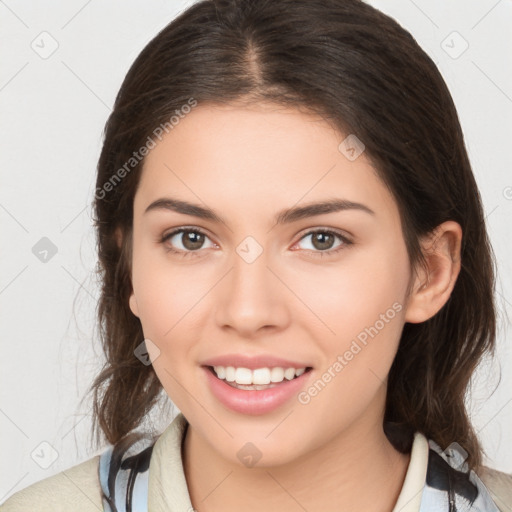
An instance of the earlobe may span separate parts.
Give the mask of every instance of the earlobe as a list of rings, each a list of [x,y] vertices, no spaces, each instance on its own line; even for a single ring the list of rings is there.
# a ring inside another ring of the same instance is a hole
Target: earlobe
[[[114,235],[116,242],[117,246],[120,248],[122,247],[122,243],[123,237],[122,229],[119,227],[118,226],[115,230]]]
[[[462,229],[456,221],[446,221],[437,227],[431,235],[422,241],[422,249],[425,256],[426,268],[420,268],[416,276],[408,302],[405,318],[405,322],[416,323],[421,323],[434,316],[447,302],[452,292],[461,268],[460,253],[462,234]]]
[[[129,306],[132,312],[135,316],[139,317],[138,307],[137,304],[134,292],[132,290],[132,292],[129,299]]]
[[[129,305],[130,309],[135,316],[139,317],[138,307],[135,296],[133,291],[133,289],[129,298]],[[123,232],[121,227],[117,227],[114,232],[114,237],[117,245],[121,250],[123,242]]]

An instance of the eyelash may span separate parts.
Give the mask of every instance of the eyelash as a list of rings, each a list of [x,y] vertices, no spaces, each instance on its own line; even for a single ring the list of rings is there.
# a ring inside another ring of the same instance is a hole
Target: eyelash
[[[329,257],[335,255],[354,243],[338,232],[330,229],[320,229],[322,228],[309,231],[300,238],[299,242],[310,235],[320,233],[332,235],[339,238],[343,243],[338,248],[324,251],[311,251],[313,256],[322,258],[326,253]],[[163,236],[159,242],[163,244],[174,236],[179,233],[190,233],[201,234],[208,238],[209,238],[207,234],[201,230],[196,228],[179,228]],[[196,257],[199,250],[195,251],[187,251],[177,250],[167,245],[166,244],[165,249],[167,252],[175,254],[185,258],[190,257]]]

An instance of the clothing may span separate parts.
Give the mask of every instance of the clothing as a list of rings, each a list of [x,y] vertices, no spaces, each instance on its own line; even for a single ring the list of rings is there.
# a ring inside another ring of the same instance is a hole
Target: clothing
[[[108,496],[119,503],[118,512],[126,510],[126,489],[132,489],[132,512],[193,512],[183,468],[181,453],[182,442],[188,424],[181,412],[160,436],[141,438],[127,450],[117,451],[111,446],[98,456],[49,478],[34,484],[10,497],[0,508],[0,512],[16,512],[32,510],[57,512],[72,511],[88,512],[109,511]],[[457,511],[480,512],[512,511],[512,476],[489,468],[482,473],[486,485],[472,472],[464,472],[463,458],[456,453],[449,459],[433,441],[429,441],[418,431],[414,436],[410,461],[403,486],[393,512],[453,512]],[[450,510],[449,499],[450,493],[454,500],[454,505]]]

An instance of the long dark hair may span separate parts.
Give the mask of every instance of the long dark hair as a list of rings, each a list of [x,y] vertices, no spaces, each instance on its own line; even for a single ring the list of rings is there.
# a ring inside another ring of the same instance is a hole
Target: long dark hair
[[[398,205],[411,266],[424,263],[418,239],[446,220],[454,220],[462,226],[461,270],[449,300],[435,316],[420,324],[405,323],[397,354],[389,374],[385,420],[388,435],[399,445],[397,433],[419,431],[445,448],[455,441],[468,452],[467,463],[476,470],[481,466],[482,448],[468,417],[464,401],[472,373],[485,352],[494,353],[496,323],[494,299],[495,264],[486,229],[480,195],[470,165],[457,112],[445,82],[432,60],[396,21],[359,0],[202,0],[189,7],[169,24],[144,48],[126,75],[105,128],[104,142],[98,165],[94,211],[102,289],[97,311],[106,364],[92,385],[96,439],[102,435],[113,444],[134,430],[158,401],[162,387],[151,365],[142,365],[133,352],[143,339],[142,325],[129,309],[133,203],[144,160],[133,154],[172,126],[192,104],[269,101],[318,114],[345,134],[355,134],[366,145],[366,153]],[[124,235],[119,245],[116,233]]]

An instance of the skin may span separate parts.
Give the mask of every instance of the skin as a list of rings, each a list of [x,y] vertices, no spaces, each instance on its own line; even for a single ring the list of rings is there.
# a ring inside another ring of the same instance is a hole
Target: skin
[[[183,446],[184,469],[193,506],[197,511],[343,511],[348,510],[391,511],[401,490],[410,458],[394,450],[382,429],[388,375],[405,322],[423,322],[432,316],[447,302],[460,269],[461,226],[451,220],[439,226],[435,236],[422,239],[428,270],[411,271],[396,203],[363,152],[354,162],[337,149],[345,137],[319,117],[270,104],[236,105],[199,105],[165,136],[147,156],[134,203],[131,311],[141,319],[144,334],[159,350],[149,348],[153,366],[167,394],[190,422]],[[364,328],[372,325],[396,302],[403,307],[306,406],[294,398],[269,414],[245,415],[226,409],[211,393],[200,362],[225,353],[270,354],[305,362],[312,367],[307,386],[322,376]],[[274,225],[273,216],[282,209],[335,197],[361,203],[374,210],[374,215],[358,210],[346,210],[303,219],[287,225]],[[214,209],[227,223],[220,223],[161,209],[143,213],[150,203],[167,195]],[[182,226],[199,228],[207,234],[200,249],[191,250],[183,232],[162,243],[162,236]],[[237,254],[236,248],[249,235],[264,249],[262,254],[250,264]],[[250,440],[263,455],[254,467],[244,467],[236,453]],[[336,237],[315,245],[310,230],[319,228],[336,230],[353,242],[334,253],[344,242]],[[166,247],[192,253],[188,258],[166,251]]]

